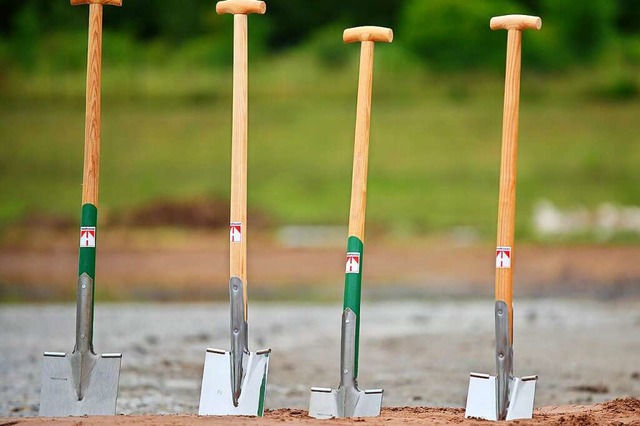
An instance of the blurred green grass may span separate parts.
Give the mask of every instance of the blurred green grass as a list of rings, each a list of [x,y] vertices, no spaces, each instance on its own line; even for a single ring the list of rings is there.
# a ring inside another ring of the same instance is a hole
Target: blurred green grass
[[[457,227],[469,227],[483,240],[495,237],[501,138],[503,80],[498,76],[479,73],[438,75],[403,61],[387,46],[377,49],[372,118],[367,218],[369,229],[399,238],[432,234],[448,235]],[[179,201],[201,196],[229,198],[231,111],[231,72],[227,69],[163,69],[112,67],[105,62],[103,80],[102,143],[100,203],[102,217],[139,206],[159,198]],[[250,65],[249,172],[249,207],[268,215],[274,224],[345,224],[348,218],[357,78],[357,46],[350,46],[353,59],[340,67],[325,67],[302,49]],[[604,201],[636,206],[640,200],[640,104],[636,101],[612,101],[592,94],[606,83],[596,71],[559,76],[530,74],[524,64],[520,120],[517,232],[520,238],[535,239],[531,224],[533,205],[544,198],[561,207],[594,207]],[[79,211],[82,171],[84,120],[84,73],[40,73],[28,75],[8,74],[2,78],[0,96],[0,229],[13,225],[36,212],[75,218]]]

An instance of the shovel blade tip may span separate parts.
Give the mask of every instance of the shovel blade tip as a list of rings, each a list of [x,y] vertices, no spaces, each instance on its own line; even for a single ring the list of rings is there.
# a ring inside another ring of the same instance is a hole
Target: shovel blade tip
[[[497,420],[496,384],[496,377],[480,373],[471,373],[469,383],[468,393],[465,412],[465,418],[477,418],[489,420]]]
[[[510,400],[506,420],[524,419],[528,419],[532,418],[535,398],[535,392],[537,381],[537,376],[526,376],[521,378],[514,378],[511,387],[511,391]]]
[[[242,382],[241,391],[237,406],[233,402],[233,394],[231,380],[231,354],[227,351],[209,348],[206,352],[198,415],[233,415],[262,416],[264,411],[264,402],[266,395],[266,387],[268,371],[270,349],[250,353]]]
[[[121,366],[121,357],[105,356],[114,354],[105,354],[97,358],[95,363],[89,374],[87,381],[84,385],[83,399],[78,400],[74,386],[71,365],[68,354],[56,352],[45,352],[43,361],[39,417],[59,417],[93,415],[115,415],[118,392],[119,377]]]
[[[311,391],[309,409],[309,416],[320,419],[355,417],[375,417],[379,416],[381,410],[383,394],[383,389],[355,390],[349,390],[350,396],[357,395],[355,404],[350,404],[346,402],[344,389],[338,389],[313,387]],[[347,399],[353,401],[352,397]]]
[[[471,373],[465,413],[465,418],[479,418],[489,420],[498,420],[496,393],[496,377],[484,374],[476,373]],[[528,419],[532,418],[535,398],[535,389],[537,381],[537,376],[527,376],[520,378],[512,378],[510,385],[510,392],[506,418],[505,420]]]

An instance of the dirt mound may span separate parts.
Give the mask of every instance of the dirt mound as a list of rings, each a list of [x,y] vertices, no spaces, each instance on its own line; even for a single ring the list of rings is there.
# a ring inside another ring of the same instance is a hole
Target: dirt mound
[[[611,413],[622,414],[635,413],[636,415],[640,415],[640,399],[636,398],[619,398],[612,401],[607,402],[602,404],[603,408]]]
[[[16,226],[27,229],[37,228],[38,230],[45,229],[60,231],[78,227],[79,216],[75,221],[73,218],[61,215],[51,213],[33,212],[24,217]]]
[[[123,213],[113,214],[109,224],[126,227],[161,227],[166,226],[187,228],[210,229],[219,229],[227,227],[230,221],[229,200],[217,198],[196,198],[189,200],[156,200]],[[272,224],[267,215],[261,212],[249,209],[248,214],[248,220],[251,224],[252,229],[263,229]]]
[[[421,424],[442,425],[461,425],[476,426],[487,425],[492,423],[484,420],[464,419],[464,408],[391,407],[383,409],[380,416],[376,418],[363,418],[318,420],[309,418],[306,411],[297,409],[289,409],[267,410],[264,418],[238,417],[204,417],[192,415],[132,416],[48,419],[34,418],[8,419],[0,419],[0,426],[13,425],[40,425],[49,424],[66,425],[89,424],[101,426],[114,424],[125,425],[261,425],[269,426],[278,425],[283,423],[317,425],[330,425],[334,426],[367,424],[372,425],[384,424],[388,426]],[[621,426],[640,426],[640,400],[636,398],[622,398],[596,405],[564,406],[544,407],[536,410],[533,420],[514,420],[511,424],[522,426],[529,425],[588,426],[602,425]]]
[[[114,225],[151,227],[170,226],[206,228],[221,228],[229,225],[229,201],[211,198],[199,198],[185,201],[165,200],[156,200],[124,213],[114,214],[110,222]]]
[[[229,200],[218,198],[210,198],[202,197],[188,200],[176,200],[164,199],[154,200],[131,209],[120,211],[101,211],[100,218],[100,223],[105,225],[132,228],[172,227],[206,229],[219,229],[226,228],[229,223]],[[79,217],[69,217],[55,214],[36,212],[26,216],[14,227],[23,228],[33,228],[55,230],[62,230],[75,229],[78,225]],[[263,229],[272,224],[267,215],[260,211],[249,210],[248,215],[252,228]]]
[[[536,425],[543,424],[583,426],[602,425],[620,426],[625,425],[640,426],[640,399],[630,397],[626,398],[620,398],[610,401],[590,406],[579,405],[577,406],[545,407],[537,410],[533,420],[522,423]]]

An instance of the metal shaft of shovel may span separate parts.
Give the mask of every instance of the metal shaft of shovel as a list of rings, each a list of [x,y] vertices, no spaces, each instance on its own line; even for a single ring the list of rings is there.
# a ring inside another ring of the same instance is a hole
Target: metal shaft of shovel
[[[338,389],[312,387],[310,399],[309,415],[318,418],[343,417],[372,417],[380,414],[383,390],[379,389],[361,391],[358,387],[357,380],[358,370],[360,313],[366,202],[366,195],[371,102],[373,69],[374,47],[375,42],[393,42],[393,31],[387,28],[366,26],[346,29],[343,36],[344,43],[361,42],[361,49],[355,137],[351,200],[345,274],[345,283],[341,338],[341,377]]]
[[[121,6],[121,0],[71,0],[72,5],[89,4],[89,19],[84,163],[78,276],[75,347],[72,353],[46,352],[43,365],[40,412],[41,416],[96,415],[115,415],[121,359],[121,353],[96,355],[93,346],[93,326],[98,194],[100,141],[100,97],[102,26],[103,4]]]
[[[522,30],[527,29],[540,30],[542,23],[539,17],[520,15],[508,15],[491,18],[490,29],[508,29],[502,139],[501,166],[497,234],[495,293],[496,377],[475,373],[471,374],[466,413],[466,417],[478,417],[493,420],[507,420],[532,417],[537,376],[518,378],[513,375],[513,269],[516,198],[518,132]]]
[[[247,253],[246,249],[247,235],[247,167],[248,113],[248,14],[264,14],[266,10],[266,3],[255,0],[227,0],[216,3],[217,14],[234,14],[233,106],[230,226],[230,298],[231,328],[230,332],[231,344],[230,352],[208,349],[206,354],[199,410],[200,415],[255,415],[259,416],[263,414],[270,349],[251,353],[248,348],[247,295]]]

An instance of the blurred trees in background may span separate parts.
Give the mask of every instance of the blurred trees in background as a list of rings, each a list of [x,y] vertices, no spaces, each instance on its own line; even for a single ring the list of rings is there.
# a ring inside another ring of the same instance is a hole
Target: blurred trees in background
[[[396,33],[396,43],[418,63],[435,70],[502,70],[503,35],[487,29],[490,16],[512,13],[536,14],[543,17],[544,31],[529,40],[525,53],[529,65],[543,71],[562,71],[577,65],[590,65],[598,61],[607,62],[612,60],[634,66],[640,63],[640,11],[637,0],[476,0],[472,1],[450,0],[329,0],[305,1],[295,0],[268,0],[268,14],[260,19],[252,19],[252,55],[275,53],[302,46],[313,50],[330,64],[339,64],[340,60],[328,45],[341,43],[338,28],[367,24],[393,27]],[[105,13],[105,31],[110,34],[109,43],[105,45],[105,54],[111,62],[129,64],[149,62],[195,66],[228,66],[232,20],[215,16],[213,0],[126,0],[122,8],[107,7]],[[82,68],[86,34],[86,7],[71,7],[66,0],[0,0],[0,69],[18,68],[22,70]]]
[[[603,202],[637,206],[640,195],[638,186],[640,85],[640,0],[268,0],[268,14],[249,18],[252,77],[252,126],[263,140],[252,147],[253,205],[273,223],[342,223],[348,192],[350,144],[358,46],[342,44],[342,29],[358,25],[379,25],[394,28],[394,46],[381,46],[377,63],[376,96],[387,100],[376,105],[377,138],[394,142],[377,144],[371,159],[378,172],[372,179],[371,225],[400,236],[471,228],[490,239],[494,234],[498,152],[506,33],[488,29],[491,16],[515,13],[539,15],[543,20],[543,31],[525,33],[523,93],[527,93],[527,119],[522,121],[523,130],[534,143],[523,143],[518,232],[525,236],[536,199],[546,197],[559,208],[594,209]],[[215,0],[124,0],[123,8],[105,7],[103,95],[106,102],[118,103],[104,109],[110,149],[105,150],[103,192],[112,212],[121,213],[155,199],[180,202],[207,194],[222,200],[228,198],[228,150],[229,100],[214,102],[231,93],[233,18],[215,15]],[[87,40],[87,6],[71,7],[68,0],[0,0],[0,148],[0,237],[6,224],[40,222],[26,219],[34,212],[49,212],[75,219],[81,161],[80,150]]]

